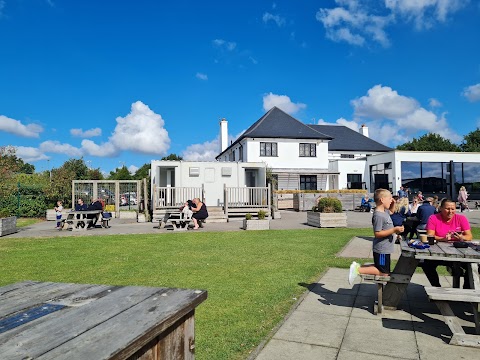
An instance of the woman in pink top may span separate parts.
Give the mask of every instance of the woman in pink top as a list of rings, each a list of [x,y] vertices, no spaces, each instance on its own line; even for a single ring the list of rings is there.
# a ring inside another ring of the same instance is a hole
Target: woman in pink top
[[[436,240],[440,242],[445,241],[468,241],[472,240],[472,234],[470,225],[467,218],[462,215],[456,214],[456,204],[453,200],[447,199],[443,199],[440,206],[440,213],[431,215],[427,223],[427,235],[434,235]],[[425,260],[422,266],[425,274],[429,280],[432,286],[440,287],[439,278],[435,268],[439,265],[451,265],[451,262],[438,261],[434,260]],[[460,275],[461,274],[456,274],[454,270],[453,276]],[[468,281],[465,281],[464,285],[468,285]]]

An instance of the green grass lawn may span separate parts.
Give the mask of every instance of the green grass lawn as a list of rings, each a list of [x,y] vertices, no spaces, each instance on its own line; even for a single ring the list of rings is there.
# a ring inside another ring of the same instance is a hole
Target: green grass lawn
[[[24,227],[40,222],[44,221],[43,219],[31,218],[17,218],[17,227],[19,228]]]
[[[203,289],[208,290],[208,299],[196,309],[196,354],[198,359],[244,359],[267,336],[272,329],[285,315],[305,290],[305,285],[314,282],[329,267],[347,268],[352,260],[335,256],[353,236],[371,236],[371,229],[311,229],[305,230],[222,232],[189,232],[166,234],[111,236],[98,236],[33,239],[1,238],[0,243],[0,285],[26,280],[122,285],[135,285]],[[474,229],[475,238],[480,238],[480,231]]]

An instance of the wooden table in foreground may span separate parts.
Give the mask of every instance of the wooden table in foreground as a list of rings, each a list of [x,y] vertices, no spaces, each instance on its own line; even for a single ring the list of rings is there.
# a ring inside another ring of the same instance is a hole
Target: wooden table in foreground
[[[128,286],[113,286],[26,281],[0,287],[0,359],[7,359],[160,359],[194,359],[195,342],[194,331],[194,309],[207,298],[207,291],[201,290]]]

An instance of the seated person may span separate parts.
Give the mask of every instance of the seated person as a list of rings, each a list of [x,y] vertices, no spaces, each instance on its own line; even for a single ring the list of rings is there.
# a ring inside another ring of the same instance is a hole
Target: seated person
[[[372,204],[371,206],[372,200],[368,198],[370,197],[367,195],[366,195],[362,198],[361,203],[361,208],[366,212],[370,212],[372,208]]]
[[[454,241],[468,241],[472,240],[472,234],[470,225],[468,219],[462,215],[456,214],[456,203],[450,199],[442,199],[440,207],[440,213],[432,215],[429,219],[426,227],[427,231],[427,235],[434,235],[436,240],[439,242]],[[452,262],[435,260],[425,260],[422,267],[431,285],[436,287],[440,287],[439,278],[436,268],[439,265],[452,265]],[[461,275],[461,268],[457,269],[453,268],[453,272],[452,275],[457,276]],[[468,288],[468,281],[465,279],[464,287]]]
[[[193,214],[192,207],[194,207],[194,203],[190,200],[189,200],[180,208],[181,210],[181,219],[191,219]],[[186,223],[184,222],[182,222],[182,227],[185,227]]]
[[[92,200],[91,204],[89,206],[88,204],[87,210],[89,211],[94,210],[98,210],[103,211],[103,206],[99,198],[96,200]],[[87,214],[87,218],[89,219],[93,219],[91,223],[88,226],[88,228],[95,227],[95,226],[97,222],[100,217],[100,212],[97,214]]]
[[[436,208],[432,205],[433,199],[432,197],[429,197],[424,200],[422,205],[418,207],[416,217],[418,218],[419,222],[418,227],[417,225],[417,230],[425,230],[427,225],[427,223],[431,215],[432,215],[436,212]]]
[[[201,202],[199,198],[194,198],[193,201],[194,207],[192,207],[193,214],[192,217],[194,224],[194,228],[195,230],[199,228],[199,220],[205,220],[208,216],[208,212],[206,206],[203,202]]]
[[[82,198],[78,198],[77,203],[74,208],[75,211],[85,211],[87,210],[87,206],[84,202]],[[85,223],[81,222],[79,222],[77,226],[81,226],[83,228],[85,225]],[[79,219],[80,219],[81,214],[77,214],[76,218]]]
[[[395,201],[393,211],[390,215],[392,221],[394,226],[404,226],[404,231],[397,238],[397,240],[400,240],[399,237],[406,236],[410,230],[407,225],[407,219],[410,215],[408,204],[408,200],[405,196]]]

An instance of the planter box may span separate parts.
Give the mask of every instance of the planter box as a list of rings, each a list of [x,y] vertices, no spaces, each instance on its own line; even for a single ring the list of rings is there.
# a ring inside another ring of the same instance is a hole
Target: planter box
[[[342,210],[353,210],[360,204],[364,194],[360,193],[297,193],[293,195],[293,206],[294,210],[299,211],[310,211],[315,204],[316,206],[316,202],[319,197],[326,197],[335,198],[341,201],[342,205]]]
[[[141,223],[145,223],[146,221],[146,219],[145,214],[141,213],[139,213],[137,218],[137,222]]]
[[[47,209],[46,212],[46,220],[49,221],[56,221],[56,213],[54,209]],[[66,218],[67,214],[69,213],[70,209],[64,209],[62,212],[62,218]]]
[[[270,221],[268,220],[248,220],[244,219],[243,222],[243,229],[246,230],[269,230],[269,225]]]
[[[12,217],[2,218],[0,220],[0,236],[2,236],[12,234],[16,232],[17,231],[16,224],[17,219],[16,216],[10,216]]]
[[[347,227],[347,218],[346,213],[324,213],[308,211],[307,214],[307,224],[311,226],[320,227],[322,228],[327,227]]]
[[[273,219],[281,219],[281,215],[280,211],[272,211],[272,215]]]
[[[122,219],[133,219],[137,220],[137,212],[135,211],[120,211],[119,214],[119,218]]]

